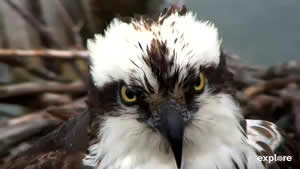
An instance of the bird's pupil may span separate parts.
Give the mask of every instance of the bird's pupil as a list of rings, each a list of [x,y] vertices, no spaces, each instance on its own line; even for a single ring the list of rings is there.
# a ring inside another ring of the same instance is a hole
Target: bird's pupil
[[[201,83],[201,79],[199,78],[197,78],[196,82],[196,86],[199,86]]]
[[[134,98],[135,95],[133,91],[129,89],[127,89],[126,92],[127,97],[130,99]]]

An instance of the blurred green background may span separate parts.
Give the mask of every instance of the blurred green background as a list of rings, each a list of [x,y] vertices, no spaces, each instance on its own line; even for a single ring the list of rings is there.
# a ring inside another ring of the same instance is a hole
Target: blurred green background
[[[208,19],[214,22],[218,28],[223,38],[223,45],[226,50],[241,56],[243,61],[250,64],[275,65],[291,59],[300,59],[299,49],[300,49],[300,0],[186,0],[187,7],[195,11],[200,19]]]

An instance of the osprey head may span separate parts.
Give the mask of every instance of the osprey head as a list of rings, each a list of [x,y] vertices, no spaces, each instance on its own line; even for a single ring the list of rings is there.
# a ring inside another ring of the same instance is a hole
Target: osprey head
[[[146,18],[134,18],[127,22],[118,19],[114,19],[103,35],[96,35],[95,39],[88,42],[88,46],[91,64],[90,69],[92,83],[89,93],[89,109],[93,116],[93,123],[98,135],[100,145],[91,148],[94,152],[95,160],[93,165],[106,167],[112,165],[117,168],[129,168],[134,165],[141,166],[150,161],[154,162],[158,160],[163,163],[173,162],[174,166],[180,167],[184,161],[185,151],[189,151],[189,153],[210,151],[208,146],[217,146],[219,142],[225,142],[229,144],[232,136],[239,137],[241,133],[230,130],[239,126],[240,113],[230,94],[230,84],[232,77],[226,68],[225,59],[220,47],[221,43],[216,27],[208,21],[200,21],[191,13],[171,8],[160,16],[157,20]]]

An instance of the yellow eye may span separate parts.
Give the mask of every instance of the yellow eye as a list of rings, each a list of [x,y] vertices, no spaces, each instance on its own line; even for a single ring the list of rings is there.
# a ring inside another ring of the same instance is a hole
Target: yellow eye
[[[194,87],[194,90],[200,92],[198,91],[202,91],[204,89],[205,85],[206,81],[205,83],[205,78],[203,74],[204,73],[200,73],[200,76],[197,81]]]
[[[122,85],[121,92],[121,96],[122,100],[126,103],[124,104],[132,104],[136,102],[137,98],[135,92],[128,88],[124,85],[123,87]]]

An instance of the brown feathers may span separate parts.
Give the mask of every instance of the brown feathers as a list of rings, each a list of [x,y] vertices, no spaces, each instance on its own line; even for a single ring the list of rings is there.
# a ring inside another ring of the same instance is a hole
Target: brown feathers
[[[75,117],[64,124],[54,131],[37,142],[35,144],[30,150],[12,163],[7,165],[7,169],[84,169],[81,165],[81,161],[86,151],[88,144],[88,133],[87,133],[89,118],[89,113],[85,112]]]

